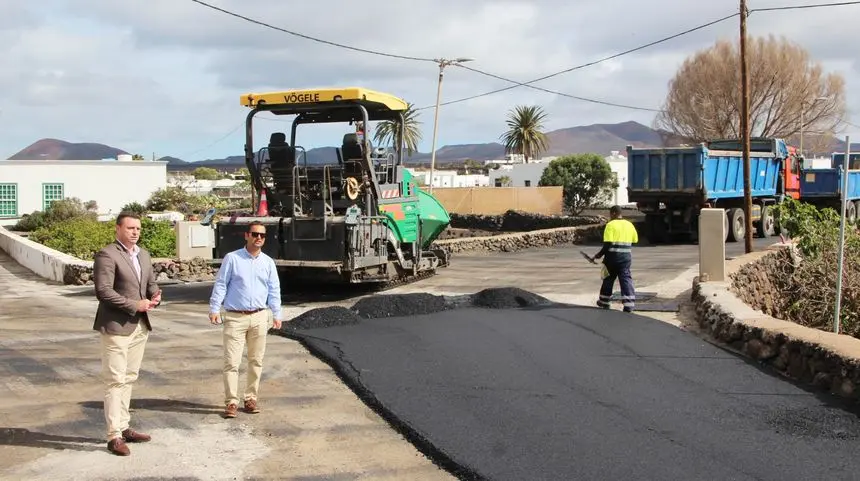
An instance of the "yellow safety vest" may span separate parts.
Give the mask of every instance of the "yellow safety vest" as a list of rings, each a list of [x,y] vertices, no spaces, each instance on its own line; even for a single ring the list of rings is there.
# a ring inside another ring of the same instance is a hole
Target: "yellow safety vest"
[[[638,242],[638,234],[634,225],[626,219],[615,219],[607,223],[604,230],[603,242],[604,242],[607,262],[620,262],[632,260],[632,245]]]

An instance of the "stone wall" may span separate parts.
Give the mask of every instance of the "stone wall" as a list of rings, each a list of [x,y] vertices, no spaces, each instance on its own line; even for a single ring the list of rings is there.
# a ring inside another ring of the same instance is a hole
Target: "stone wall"
[[[770,253],[757,260],[743,265],[735,272],[729,276],[732,292],[748,305],[778,319],[788,319],[785,313],[791,301],[790,296],[786,294],[790,288],[790,284],[792,272],[798,261],[796,250],[793,246],[780,249]]]
[[[693,285],[692,300],[695,307],[698,324],[714,339],[759,362],[769,366],[782,374],[801,382],[846,398],[858,399],[857,387],[860,383],[860,339],[807,327],[773,317],[745,303],[742,297],[775,312],[779,311],[779,302],[773,299],[778,293],[767,293],[774,284],[765,275],[767,265],[779,267],[792,255],[789,249],[779,249],[784,252],[768,253],[755,266],[745,265],[738,269],[731,282],[700,282],[697,278]],[[734,288],[731,283],[738,283]]]
[[[154,260],[153,265],[157,282],[173,281],[190,282],[213,280],[217,272],[217,267],[211,266],[206,259],[195,258],[181,261],[168,259]],[[74,266],[74,269],[67,269],[64,283],[70,285],[93,285],[93,271],[91,266]]]
[[[486,231],[509,232],[521,232],[566,227],[575,227],[587,225],[601,224],[606,222],[606,218],[599,216],[550,216],[510,210],[501,215],[449,214],[451,221],[450,228]]]
[[[508,234],[501,234],[492,236],[469,238],[438,240],[434,243],[434,247],[443,249],[450,254],[471,251],[506,252],[512,252],[535,247],[546,247],[565,244],[580,244],[598,241],[602,238],[603,225],[587,225],[576,227],[566,227]]]

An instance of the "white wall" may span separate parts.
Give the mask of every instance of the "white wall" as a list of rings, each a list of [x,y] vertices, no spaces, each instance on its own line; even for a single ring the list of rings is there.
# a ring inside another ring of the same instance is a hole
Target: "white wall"
[[[627,188],[628,186],[628,164],[626,156],[620,155],[618,151],[613,151],[610,156],[604,158],[609,164],[611,169],[617,176],[619,186],[618,187],[612,199],[612,203],[614,204],[623,206],[629,204]]]
[[[74,257],[49,248],[43,245],[9,232],[0,226],[0,248],[21,265],[43,278],[63,284],[67,266],[77,265],[92,268],[92,261],[83,261]]]
[[[532,162],[524,164],[505,165],[489,172],[490,181],[489,185],[496,186],[496,179],[506,176],[511,179],[510,187],[524,187],[526,186],[537,187],[544,171],[548,166],[550,162]]]
[[[97,201],[99,214],[116,214],[125,205],[132,202],[145,203],[154,191],[166,187],[166,162],[139,161],[129,162],[112,161],[40,160],[0,160],[0,183],[10,183],[17,184],[17,197],[18,201],[17,218],[2,217],[0,224],[7,225],[13,224],[24,214],[43,209],[43,183],[58,183],[64,185],[63,198],[78,197],[83,203],[92,200]]]
[[[490,185],[490,176],[479,174],[460,175],[454,170],[434,170],[433,175],[434,180],[432,184],[434,188],[457,187],[477,187]],[[406,168],[411,172],[414,177],[425,185],[430,185],[429,179],[430,175],[429,170],[420,170],[412,168]]]
[[[188,192],[194,194],[205,195],[209,194],[216,188],[228,188],[233,187],[242,181],[231,179],[222,179],[214,180],[196,179],[192,176],[182,176],[170,175],[167,180],[168,185],[182,187]]]

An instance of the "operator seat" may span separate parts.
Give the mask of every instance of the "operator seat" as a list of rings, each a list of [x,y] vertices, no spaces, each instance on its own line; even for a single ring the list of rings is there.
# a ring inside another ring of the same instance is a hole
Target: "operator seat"
[[[271,173],[275,191],[272,196],[268,200],[270,206],[280,205],[283,215],[291,215],[293,203],[294,203],[293,192],[294,173],[293,169],[295,165],[295,149],[287,143],[285,134],[281,132],[275,132],[271,134],[268,146],[268,158],[269,169]]]
[[[344,135],[341,149],[344,166],[344,176],[360,176],[364,162],[364,154],[366,145],[363,145],[359,142],[357,133],[349,133]]]
[[[271,134],[268,148],[269,162],[275,165],[292,164],[295,162],[295,150],[287,143],[285,133],[280,132],[276,132]]]

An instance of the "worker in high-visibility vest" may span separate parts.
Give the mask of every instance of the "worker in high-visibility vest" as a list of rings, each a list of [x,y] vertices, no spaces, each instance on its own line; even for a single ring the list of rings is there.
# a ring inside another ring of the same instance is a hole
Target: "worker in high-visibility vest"
[[[627,220],[622,218],[622,209],[617,205],[610,208],[610,221],[605,225],[603,240],[603,247],[592,259],[604,258],[602,272],[603,280],[599,294],[598,307],[609,309],[616,278],[620,283],[622,304],[624,312],[633,312],[635,305],[635,292],[630,268],[632,263],[632,245],[638,243],[638,234],[634,225]]]

